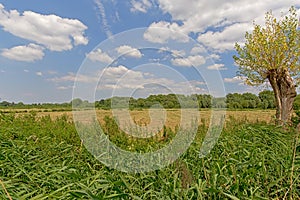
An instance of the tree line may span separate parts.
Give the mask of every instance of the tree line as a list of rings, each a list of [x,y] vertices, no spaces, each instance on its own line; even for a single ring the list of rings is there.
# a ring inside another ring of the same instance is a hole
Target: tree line
[[[95,102],[95,107],[103,109],[120,108],[141,109],[146,109],[151,108],[162,107],[167,109],[190,108],[217,108],[240,109],[276,109],[276,103],[274,97],[274,92],[266,90],[261,92],[257,95],[250,93],[230,93],[226,95],[226,97],[217,98],[210,95],[204,94],[195,94],[186,96],[184,95],[169,94],[165,95],[161,94],[157,95],[151,95],[146,98],[140,98],[136,99],[131,97],[114,97],[106,99],[102,99]],[[294,109],[299,110],[300,108],[300,95],[298,95],[295,100],[294,105]]]
[[[241,109],[276,109],[276,104],[273,91],[265,90],[256,95],[251,93],[230,93],[223,97],[218,98],[207,94],[194,94],[190,95],[174,94],[163,94],[151,95],[145,98],[121,97],[115,97],[98,100],[93,103],[78,98],[66,103],[41,103],[25,104],[21,102],[17,103],[4,101],[0,102],[0,108],[21,108],[28,109],[32,108],[47,109],[60,109],[71,110],[72,106],[79,108],[95,107],[99,109],[124,108],[135,109],[141,109],[158,108],[162,107],[166,109],[193,108],[214,108]],[[294,105],[294,110],[300,110],[300,95],[298,95],[295,100]]]

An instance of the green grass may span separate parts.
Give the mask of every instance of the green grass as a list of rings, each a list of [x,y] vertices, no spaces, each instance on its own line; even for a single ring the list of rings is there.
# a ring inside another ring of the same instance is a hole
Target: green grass
[[[65,115],[54,120],[47,116],[39,118],[33,114],[16,117],[12,114],[0,114],[0,177],[2,184],[0,184],[0,199],[8,199],[8,194],[14,199],[148,199],[284,199],[300,199],[300,146],[299,141],[295,142],[296,131],[292,130],[282,130],[281,128],[265,124],[236,123],[233,119],[227,123],[215,147],[207,157],[199,159],[199,151],[207,129],[204,125],[199,127],[195,140],[188,150],[176,162],[165,168],[153,172],[133,174],[120,172],[116,170],[108,168],[96,160],[82,145],[73,123]],[[170,140],[160,140],[154,137],[143,142],[129,139],[115,125],[111,118],[107,118],[106,124],[104,128],[112,141],[126,150],[128,143],[133,147],[129,150],[142,152],[162,146]],[[171,140],[174,134],[171,130],[165,129]],[[294,167],[292,172],[292,163]]]

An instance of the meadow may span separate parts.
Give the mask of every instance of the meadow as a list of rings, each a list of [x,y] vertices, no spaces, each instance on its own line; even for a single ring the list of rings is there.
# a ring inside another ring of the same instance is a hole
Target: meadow
[[[284,129],[273,125],[274,110],[232,111],[227,111],[226,123],[219,139],[209,155],[203,158],[199,158],[199,151],[208,128],[210,110],[200,111],[199,122],[196,136],[193,142],[186,152],[172,164],[162,169],[146,173],[125,173],[107,167],[95,159],[82,144],[75,127],[71,112],[52,112],[40,110],[30,111],[1,111],[0,116],[0,195],[1,199],[146,199],[300,199],[300,152],[299,135],[293,127]],[[118,126],[110,110],[97,110],[97,117],[110,140],[122,149],[137,152],[146,152],[161,148],[174,138],[176,126],[180,115],[178,110],[174,109],[166,111],[168,117],[161,136],[138,140],[128,137]],[[130,115],[136,123],[141,125],[149,123],[148,110],[132,110]]]

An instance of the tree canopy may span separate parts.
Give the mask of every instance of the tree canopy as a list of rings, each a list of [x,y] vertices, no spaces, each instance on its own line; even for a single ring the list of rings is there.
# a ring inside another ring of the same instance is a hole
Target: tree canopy
[[[300,32],[298,28],[298,20],[295,7],[291,7],[288,15],[282,16],[280,20],[277,20],[272,14],[272,12],[267,12],[265,20],[265,27],[254,23],[254,29],[251,33],[247,32],[245,35],[246,43],[242,46],[238,43],[234,46],[239,56],[234,56],[234,60],[239,67],[238,75],[245,77],[245,82],[250,85],[260,85],[264,83],[269,82],[274,92],[277,124],[285,124],[291,121],[293,106],[293,102],[296,95],[296,88],[300,81]]]
[[[298,29],[298,20],[295,7],[290,8],[290,15],[282,17],[282,20],[277,20],[272,14],[272,12],[268,12],[266,15],[265,27],[255,24],[254,29],[252,33],[247,32],[245,36],[246,42],[243,47],[237,43],[236,43],[235,47],[240,57],[234,56],[235,62],[240,66],[238,74],[246,77],[246,83],[250,85],[259,85],[266,82],[271,71],[275,71],[278,73],[284,73],[287,69],[289,73],[293,78],[296,84],[300,84],[300,32]]]

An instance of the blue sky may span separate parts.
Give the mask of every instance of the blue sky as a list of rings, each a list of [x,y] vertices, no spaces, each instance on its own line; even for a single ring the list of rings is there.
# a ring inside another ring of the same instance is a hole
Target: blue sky
[[[254,22],[263,24],[265,13],[270,10],[277,16],[287,12],[291,4],[299,8],[300,2],[295,0],[272,0],[254,2],[249,0],[212,1],[196,0],[130,0],[126,1],[116,0],[45,0],[41,1],[33,0],[22,1],[10,0],[1,0],[0,5],[0,95],[1,101],[33,103],[40,102],[69,102],[73,96],[91,100],[110,97],[111,95],[142,97],[152,94],[163,93],[209,93],[216,96],[221,96],[230,92],[250,92],[257,93],[261,88],[255,88],[244,85],[236,75],[237,67],[233,64],[234,42],[243,42],[245,31],[251,31]]]

